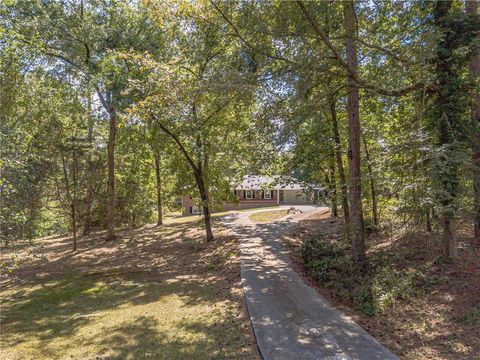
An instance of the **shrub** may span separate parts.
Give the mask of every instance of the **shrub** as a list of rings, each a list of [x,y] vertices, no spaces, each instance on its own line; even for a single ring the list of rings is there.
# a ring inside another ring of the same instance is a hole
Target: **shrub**
[[[331,283],[336,282],[342,279],[350,278],[353,274],[353,265],[350,256],[346,254],[345,250],[337,245],[324,241],[321,237],[307,239],[303,244],[301,250],[302,259],[312,276],[320,283],[329,286]]]
[[[373,293],[371,287],[367,284],[365,284],[360,286],[357,290],[357,294],[354,298],[354,302],[355,308],[363,313],[368,316],[373,316],[377,313],[378,309],[377,305],[374,299]]]
[[[332,295],[338,299],[349,304],[368,316],[373,316],[390,308],[400,299],[405,299],[423,291],[437,281],[426,277],[422,269],[400,269],[395,266],[397,258],[388,254],[379,254],[370,260],[372,266],[366,274],[362,275],[355,272],[352,259],[346,245],[326,241],[321,235],[306,240],[301,247],[301,255],[305,266],[313,278],[323,287],[332,290]]]

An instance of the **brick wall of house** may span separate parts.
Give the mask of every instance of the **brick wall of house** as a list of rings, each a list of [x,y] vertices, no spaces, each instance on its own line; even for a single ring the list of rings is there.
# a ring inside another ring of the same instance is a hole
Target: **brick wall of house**
[[[182,199],[182,214],[185,215],[189,215],[190,213],[190,207],[193,206],[193,200],[191,196],[189,195],[184,195]]]
[[[229,202],[228,202],[224,204],[224,209],[225,211],[230,210],[245,209],[261,207],[274,206],[278,205],[277,204],[276,200],[243,200],[237,203]]]
[[[246,190],[235,190],[236,195],[240,198],[241,201],[246,200],[244,201],[259,200],[264,200],[262,197],[263,190],[255,190],[253,191],[254,195],[254,199],[245,199],[246,194]],[[270,190],[272,194],[272,200],[276,200],[277,198],[277,191],[275,190]]]
[[[245,199],[245,191],[241,190],[236,190],[236,194],[240,199],[238,203],[231,202],[227,202],[222,206],[224,207],[216,210],[217,211],[224,211],[239,209],[244,209],[260,207],[273,206],[277,205],[277,190],[271,190],[272,199],[262,199],[263,190],[254,190],[254,199]],[[183,215],[191,215],[191,207],[195,205],[194,200],[190,195],[184,195],[182,199],[183,203],[182,212]]]

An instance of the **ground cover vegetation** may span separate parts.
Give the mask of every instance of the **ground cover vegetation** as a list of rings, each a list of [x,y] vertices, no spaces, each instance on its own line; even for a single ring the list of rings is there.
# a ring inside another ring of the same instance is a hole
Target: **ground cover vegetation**
[[[337,307],[345,312],[401,358],[408,359],[475,359],[480,350],[477,339],[480,334],[480,323],[478,298],[480,261],[477,252],[468,247],[473,238],[467,224],[460,224],[458,230],[458,241],[462,244],[458,251],[462,261],[444,263],[432,247],[438,240],[424,229],[412,231],[391,231],[386,228],[367,238],[369,270],[361,274],[355,271],[351,256],[350,245],[344,241],[341,234],[345,233],[345,226],[341,219],[334,217],[331,212],[325,211],[303,221],[284,238],[297,269],[311,285],[315,287]]]
[[[288,215],[289,211],[285,209],[286,210],[281,210],[263,211],[255,213],[249,216],[249,219],[255,223],[269,223],[276,220],[280,219]]]
[[[244,305],[239,268],[238,245],[234,237],[218,224],[215,228],[218,235],[215,243],[205,243],[202,229],[196,228],[196,219],[189,222],[167,224],[162,227],[150,226],[117,232],[117,242],[99,241],[96,233],[81,238],[78,245],[83,250],[71,253],[71,237],[38,239],[33,246],[2,251],[1,262],[10,265],[1,271],[9,274],[2,278],[2,346],[0,352],[2,359],[70,358],[75,359],[97,358],[102,359],[219,359],[232,358],[259,359]]]

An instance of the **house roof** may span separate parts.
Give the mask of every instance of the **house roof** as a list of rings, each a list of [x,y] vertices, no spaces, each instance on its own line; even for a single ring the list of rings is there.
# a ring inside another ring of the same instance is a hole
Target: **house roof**
[[[249,175],[245,175],[240,183],[235,185],[235,190],[259,190],[263,189],[284,190],[291,190],[316,189],[317,187],[312,185],[301,182],[291,177],[287,176],[273,175],[275,176]]]

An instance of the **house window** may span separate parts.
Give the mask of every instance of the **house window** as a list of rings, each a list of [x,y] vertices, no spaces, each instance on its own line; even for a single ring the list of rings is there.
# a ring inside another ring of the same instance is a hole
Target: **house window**
[[[251,190],[246,190],[245,197],[247,199],[253,199],[253,191]]]
[[[271,199],[271,191],[269,190],[264,190],[264,199]]]
[[[191,208],[191,213],[194,214],[201,214],[202,212],[202,208],[198,206],[194,205]]]

